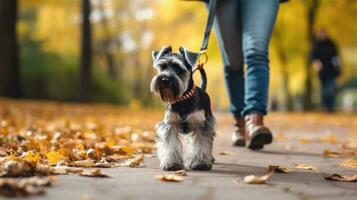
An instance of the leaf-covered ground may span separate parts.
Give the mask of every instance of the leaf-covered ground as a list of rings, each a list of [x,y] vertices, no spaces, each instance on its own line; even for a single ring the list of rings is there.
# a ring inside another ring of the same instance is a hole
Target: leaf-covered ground
[[[210,178],[219,179],[228,186],[233,184],[238,189],[244,189],[243,184],[275,184],[292,194],[289,184],[295,181],[305,185],[316,179],[308,179],[318,175],[318,183],[335,181],[342,182],[355,182],[357,165],[357,117],[353,115],[304,114],[272,113],[267,119],[267,123],[273,130],[275,134],[275,143],[260,152],[253,152],[240,148],[233,148],[229,146],[229,138],[233,122],[229,115],[216,113],[218,120],[214,153],[217,161],[212,172],[200,173],[182,171],[174,173],[164,173],[158,167],[154,146],[155,135],[154,128],[155,123],[163,117],[163,111],[141,110],[132,110],[105,105],[88,105],[32,101],[19,101],[0,99],[0,196],[26,196],[44,194],[46,186],[56,185],[57,175],[66,175],[87,177],[110,178],[116,180],[116,184],[126,184],[130,188],[137,180],[147,186],[153,181],[174,182],[182,182],[187,185],[182,189],[195,188],[197,180]],[[211,188],[219,190],[220,186],[216,182],[211,180],[206,184],[212,184]],[[313,173],[306,179],[298,179],[307,175],[300,172]],[[167,190],[162,190],[157,194],[151,196],[156,198]],[[111,168],[116,171],[108,171],[102,168]],[[200,186],[192,192],[199,191]],[[159,189],[165,186],[158,184]],[[147,191],[141,190],[142,195]],[[63,184],[60,179],[59,185]],[[133,172],[140,174],[136,176]]]
[[[143,159],[142,154],[152,154],[155,135],[153,128],[162,113],[155,111],[135,111],[103,105],[84,105],[42,102],[15,101],[9,100],[0,100],[0,177],[18,177],[43,176],[73,173],[88,176],[102,176],[97,173],[89,173],[71,168],[89,168],[96,167],[100,168],[129,167],[137,167]],[[18,195],[26,195],[26,193],[19,193]]]

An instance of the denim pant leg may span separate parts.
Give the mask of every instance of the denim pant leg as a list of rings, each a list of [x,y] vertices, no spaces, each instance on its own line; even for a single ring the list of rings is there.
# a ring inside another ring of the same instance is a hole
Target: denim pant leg
[[[224,66],[224,75],[229,98],[230,102],[230,111],[237,117],[241,117],[244,105],[244,83],[243,64],[242,43],[241,24],[239,8],[240,0],[219,0],[217,3],[217,11],[215,28],[217,37]]]
[[[269,66],[268,51],[270,38],[275,23],[279,5],[279,0],[240,0],[241,4],[240,6],[242,28],[243,46],[243,50],[244,60],[247,65],[247,68],[245,82],[245,97],[244,101],[245,105],[243,115],[245,115],[253,112],[257,112],[264,115],[267,113],[268,90],[269,78]]]
[[[333,79],[328,79],[330,80],[325,80],[321,81],[321,98],[323,105],[326,109],[329,112],[333,112],[335,108],[335,104],[336,88],[336,81]]]

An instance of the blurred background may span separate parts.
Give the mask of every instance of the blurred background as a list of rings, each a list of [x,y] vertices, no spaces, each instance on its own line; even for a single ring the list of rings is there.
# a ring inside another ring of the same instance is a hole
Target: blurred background
[[[73,102],[101,102],[121,105],[136,109],[143,107],[159,107],[163,105],[149,92],[149,83],[155,72],[152,66],[151,51],[160,49],[164,45],[171,44],[176,50],[182,45],[192,50],[199,50],[207,15],[204,4],[200,2],[184,2],[177,0],[10,0],[0,0],[0,96],[29,99],[40,99]],[[336,95],[336,110],[346,112],[357,112],[357,1],[351,0],[290,0],[290,2],[281,4],[277,22],[271,42],[270,60],[271,64],[270,97],[271,109],[281,111],[300,111],[321,110],[319,77],[311,65],[310,55],[313,47],[314,39],[313,35],[323,28],[337,47],[341,62],[341,75],[337,78],[338,91]],[[228,103],[223,76],[223,68],[216,40],[213,36],[210,41],[208,54],[210,58],[206,68],[208,76],[208,91],[211,96],[215,110],[227,110]]]

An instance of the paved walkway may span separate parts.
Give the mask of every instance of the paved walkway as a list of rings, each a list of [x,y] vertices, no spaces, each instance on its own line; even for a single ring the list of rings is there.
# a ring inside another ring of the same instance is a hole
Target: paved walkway
[[[324,149],[340,149],[341,143],[356,140],[356,126],[347,125],[357,117],[337,117],[318,115],[296,115],[272,114],[268,121],[277,136],[275,142],[261,151],[255,152],[242,148],[232,148],[230,142],[231,122],[227,116],[219,116],[219,127],[214,149],[216,162],[211,172],[190,172],[183,182],[175,183],[162,182],[155,179],[156,175],[165,173],[158,168],[158,158],[149,157],[145,158],[144,167],[140,168],[130,168],[104,169],[103,171],[109,174],[114,178],[106,179],[85,178],[73,175],[60,176],[54,186],[48,189],[45,196],[33,197],[30,199],[69,199],[97,200],[106,199],[120,199],[124,200],[137,199],[160,199],[169,200],[178,199],[182,200],[197,199],[208,200],[215,199],[219,200],[230,199],[281,199],[314,200],[357,199],[357,183],[349,183],[326,181],[323,177],[330,173],[355,174],[357,169],[339,167],[340,162],[348,158],[325,158],[322,153]],[[261,175],[265,174],[268,165],[277,165],[292,168],[301,163],[309,164],[318,167],[318,171],[297,170],[290,174],[274,174],[273,178],[264,185],[249,185],[243,182],[243,177],[250,174]],[[219,155],[224,151],[229,155]]]

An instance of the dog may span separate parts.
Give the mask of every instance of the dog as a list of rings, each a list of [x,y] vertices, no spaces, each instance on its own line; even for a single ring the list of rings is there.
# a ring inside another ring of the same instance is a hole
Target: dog
[[[165,114],[164,120],[156,124],[157,137],[156,142],[157,154],[160,161],[160,167],[166,171],[174,171],[183,169],[198,170],[211,170],[214,159],[212,155],[213,142],[215,134],[215,119],[211,110],[211,105],[209,95],[205,92],[206,84],[206,78],[205,73],[200,87],[195,86],[193,79],[193,70],[198,54],[189,51],[183,47],[179,47],[179,53],[173,53],[171,46],[167,46],[158,51],[152,51],[153,66],[157,71],[151,82],[150,87],[151,91],[160,97],[162,101],[168,104]],[[187,137],[187,152],[183,152],[181,137],[183,136]]]

